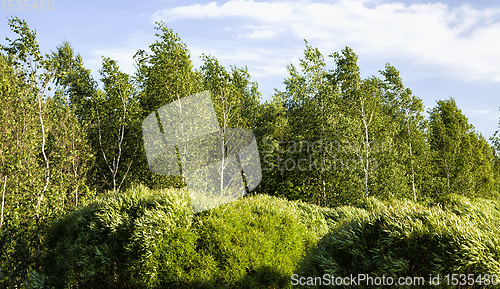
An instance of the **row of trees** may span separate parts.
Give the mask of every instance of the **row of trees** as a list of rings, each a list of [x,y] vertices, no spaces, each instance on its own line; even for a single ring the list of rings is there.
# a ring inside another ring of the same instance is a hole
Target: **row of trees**
[[[326,206],[349,204],[367,196],[411,198],[417,200],[429,200],[449,192],[471,196],[496,197],[498,193],[499,156],[483,137],[474,130],[452,99],[441,101],[430,111],[430,119],[425,119],[422,101],[404,86],[397,70],[388,64],[378,77],[361,79],[356,54],[349,48],[330,55],[337,68],[327,71],[325,59],[318,49],[307,44],[299,68],[289,65],[284,91],[277,91],[269,102],[261,103],[257,83],[252,81],[246,68],[231,67],[227,70],[214,56],[202,55],[203,65],[198,69],[193,68],[188,48],[174,32],[160,22],[157,27],[157,41],[149,46],[150,53],[140,49],[135,56],[137,72],[133,75],[123,74],[115,60],[103,57],[100,72],[101,88],[67,41],[50,53],[42,55],[36,39],[36,32],[30,29],[25,21],[15,17],[9,20],[10,28],[19,36],[0,48],[0,187],[1,191],[0,242],[0,284],[5,287],[22,286],[32,271],[37,269],[43,249],[43,233],[51,221],[106,190],[121,190],[140,183],[153,189],[185,186],[182,176],[163,176],[154,174],[149,170],[143,144],[141,125],[146,116],[166,104],[192,94],[206,90],[210,91],[221,129],[236,127],[254,130],[257,139],[263,172],[263,180],[255,192],[272,194]],[[492,138],[495,147],[500,148],[499,137]]]
[[[170,102],[200,91],[210,89],[221,127],[235,127],[250,128],[255,118],[254,114],[260,104],[256,83],[252,82],[246,68],[231,67],[228,71],[212,56],[203,56],[203,66],[197,70],[193,69],[188,48],[175,33],[162,24],[158,25],[157,41],[150,46],[151,54],[140,49],[136,55],[137,73],[132,76],[121,71],[116,61],[103,56],[100,74],[101,88],[67,41],[48,54],[42,54],[36,39],[36,31],[30,29],[24,20],[14,17],[9,20],[9,25],[18,37],[0,48],[0,140],[0,176],[2,193],[0,249],[0,284],[7,287],[22,286],[32,271],[37,269],[43,249],[43,234],[51,221],[106,190],[122,190],[139,183],[155,188],[184,186],[182,178],[156,175],[149,170],[142,140],[141,122],[149,113]]]
[[[337,68],[327,71],[325,59],[318,49],[310,46],[306,43],[304,58],[300,62],[301,72],[293,64],[288,67],[289,77],[284,80],[285,90],[276,92],[272,100],[264,105],[263,114],[266,123],[259,131],[262,141],[262,152],[268,153],[262,163],[268,172],[262,185],[266,190],[289,198],[306,200],[323,206],[332,206],[355,202],[364,196],[372,195],[383,198],[400,197],[429,201],[443,194],[454,192],[468,196],[498,197],[498,156],[493,148],[482,135],[475,131],[453,99],[438,101],[436,106],[428,111],[430,117],[425,119],[423,102],[404,86],[398,71],[388,63],[380,72],[381,78],[374,76],[361,80],[356,54],[349,47],[331,55]]]

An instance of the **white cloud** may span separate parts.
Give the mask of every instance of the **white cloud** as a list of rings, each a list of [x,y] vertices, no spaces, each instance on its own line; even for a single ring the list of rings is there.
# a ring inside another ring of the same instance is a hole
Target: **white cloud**
[[[256,30],[250,33],[248,33],[244,35],[240,34],[239,36],[242,36],[246,37],[250,39],[270,39],[275,37],[275,32],[271,31],[273,30],[266,29],[264,30]]]
[[[286,20],[286,16],[291,14],[293,9],[296,9],[296,5],[289,5],[294,3],[292,2],[257,2],[245,0],[231,0],[219,6],[216,2],[210,2],[209,4],[203,5],[198,4],[173,8],[168,8],[157,12],[153,15],[153,19],[156,21],[162,20],[167,22],[179,19],[197,19],[227,17],[242,17],[269,22],[269,20],[276,23]]]
[[[438,76],[472,82],[500,82],[500,40],[500,9],[475,9],[469,5],[453,7],[440,3],[413,4],[409,6],[399,3],[378,3],[374,0],[361,0],[353,1],[343,0],[327,3],[316,3],[312,1],[292,1],[258,2],[251,0],[232,0],[219,5],[215,1],[205,5],[199,4],[166,9],[159,11],[153,15],[154,20],[174,21],[178,19],[214,19],[227,18],[240,26],[227,31],[237,37],[261,41],[272,39],[292,39],[299,40],[305,38],[323,51],[331,52],[340,50],[347,45],[353,48],[358,55],[385,59],[402,59],[413,65],[424,67],[426,76]],[[267,53],[267,56],[276,57],[277,53]],[[263,62],[270,60],[260,56]]]
[[[494,113],[494,112],[494,111],[490,110],[480,110],[474,109],[469,112],[473,115],[485,115],[489,114]],[[497,112],[495,110],[495,112],[495,113]]]
[[[282,75],[286,74],[286,67],[291,61],[295,62],[299,58],[301,53],[300,48],[296,50],[288,50],[281,47],[272,49],[265,47],[258,47],[242,45],[235,45],[228,41],[207,40],[198,42],[194,41],[188,43],[188,47],[191,53],[191,57],[194,67],[198,67],[203,64],[199,57],[203,54],[214,56],[225,66],[234,65],[241,67],[249,64],[253,64],[248,67],[252,77],[263,77],[271,75]]]

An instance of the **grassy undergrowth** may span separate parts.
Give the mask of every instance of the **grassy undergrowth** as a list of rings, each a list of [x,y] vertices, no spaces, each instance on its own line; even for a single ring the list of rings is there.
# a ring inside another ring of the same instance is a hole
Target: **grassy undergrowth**
[[[431,285],[419,286],[430,288],[451,287],[451,274],[473,274],[475,281],[461,288],[480,287],[500,287],[491,285],[493,276],[500,276],[500,203],[479,199],[472,201],[467,198],[456,195],[448,195],[429,207],[407,201],[392,201],[383,203],[372,198],[366,200],[358,206],[367,209],[360,212],[353,208],[342,208],[332,211],[331,216],[336,222],[330,222],[330,232],[320,240],[315,249],[305,257],[298,271],[300,276],[346,276],[364,274],[374,277],[393,277],[395,284],[399,277],[423,277],[427,282],[430,276],[440,276],[440,286]],[[351,212],[352,219],[338,222],[339,212]],[[481,283],[477,277],[481,274],[482,278]],[[450,273],[448,280],[444,277]],[[392,286],[404,288],[408,286]],[[317,286],[304,286],[313,288]]]
[[[314,247],[319,239],[327,233],[328,227],[320,207],[261,195],[243,198],[219,207],[193,215],[186,192],[181,190],[151,191],[141,186],[122,193],[111,193],[92,204],[54,223],[45,240],[46,248],[43,269],[32,277],[37,285],[58,288],[72,287],[85,288],[236,288],[282,288],[289,284],[290,277],[308,249]]]
[[[187,192],[182,190],[165,190],[155,191],[142,187],[136,187],[125,192],[108,194],[97,201],[55,222],[44,239],[45,247],[41,269],[30,276],[34,288],[280,288],[291,287],[291,275],[308,276],[367,274],[371,276],[424,276],[453,273],[500,275],[500,241],[499,234],[500,206],[498,202],[469,199],[454,195],[449,195],[433,204],[425,206],[408,201],[394,201],[382,202],[374,198],[365,199],[358,205],[327,209],[299,202],[292,202],[264,195],[249,196],[208,211],[193,214]]]

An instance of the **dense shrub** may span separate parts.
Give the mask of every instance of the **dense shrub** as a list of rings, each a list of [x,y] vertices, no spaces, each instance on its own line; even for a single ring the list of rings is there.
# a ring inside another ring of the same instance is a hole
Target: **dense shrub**
[[[298,276],[322,276],[326,274],[343,277],[360,274],[368,274],[373,277],[377,276],[396,277],[417,276],[424,277],[426,281],[432,276],[441,275],[441,284],[445,283],[444,274],[478,274],[500,275],[500,242],[498,225],[500,220],[499,203],[485,200],[472,200],[455,195],[449,195],[433,206],[424,206],[407,201],[391,201],[380,207],[380,202],[369,199],[359,206],[368,210],[354,213],[351,221],[329,222],[332,231],[320,241],[314,251],[305,258],[298,271]],[[344,212],[348,206],[336,210],[331,215],[349,215]],[[350,208],[351,212],[357,208]]]
[[[203,272],[204,279],[211,275],[210,280],[213,286],[217,285],[223,288],[239,288],[243,287],[254,288],[262,287],[267,288],[283,288],[289,284],[290,277],[298,265],[306,250],[313,247],[318,239],[327,232],[327,225],[319,207],[298,202],[290,202],[280,199],[264,195],[259,195],[243,199],[208,212],[199,218],[198,230],[200,249],[213,261],[210,272]]]
[[[292,202],[264,195],[249,196],[204,212],[193,214],[186,191],[180,190],[167,190],[153,191],[140,186],[122,193],[111,193],[54,223],[45,239],[44,261],[42,270],[31,274],[31,284],[36,288],[262,288],[278,288],[291,287],[290,277],[295,273],[299,276],[345,276],[363,274],[398,277],[414,276],[427,278],[439,274],[443,285],[445,274],[500,274],[500,241],[499,237],[500,203],[481,199],[473,200],[456,195],[443,196],[437,203],[424,206],[407,200],[394,200],[382,201],[369,197],[356,205],[329,209],[300,202]]]
[[[187,244],[184,248],[176,248],[169,256],[161,256],[166,259],[170,258],[178,267],[184,264],[176,262],[175,255],[189,255],[190,245],[197,239],[191,231],[192,213],[184,191],[176,190],[152,191],[142,188],[135,188],[123,193],[112,193],[54,223],[48,233],[45,240],[46,248],[43,266],[43,273],[48,278],[47,285],[57,288],[76,286],[80,288],[124,288],[135,285],[155,274],[156,253],[163,245],[180,243]]]
[[[290,277],[308,248],[313,248],[318,240],[327,233],[328,227],[323,214],[325,210],[313,205],[288,201],[263,195],[246,197],[220,207],[193,215],[186,192],[181,190],[170,190],[152,191],[141,186],[122,193],[112,193],[54,223],[45,239],[44,265],[40,272],[32,274],[32,284],[46,288],[189,288],[242,288],[281,288],[289,285]]]

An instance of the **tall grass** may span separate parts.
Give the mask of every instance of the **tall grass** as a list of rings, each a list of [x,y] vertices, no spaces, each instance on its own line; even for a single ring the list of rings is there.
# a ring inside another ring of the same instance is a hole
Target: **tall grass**
[[[440,274],[442,283],[445,274],[500,275],[500,241],[499,234],[500,202],[477,199],[473,200],[456,195],[449,195],[432,204],[425,205],[403,200],[380,201],[374,198],[363,199],[357,206],[346,206],[333,209],[262,195],[248,196],[210,210],[193,214],[187,191],[181,190],[165,190],[153,191],[143,187],[136,187],[122,193],[111,193],[54,223],[45,238],[44,262],[41,269],[31,275],[33,288],[291,288],[291,277],[294,273],[300,276],[322,276],[326,274],[343,277],[358,274],[399,277],[414,276],[427,278]]]
[[[428,281],[430,276],[440,275],[442,288],[446,286],[445,274],[474,274],[475,277],[486,274],[500,276],[500,240],[499,235],[500,207],[498,202],[477,199],[473,200],[455,195],[448,195],[432,206],[425,206],[409,201],[391,201],[383,203],[369,198],[358,206],[365,211],[353,213],[349,221],[330,223],[330,231],[318,244],[314,251],[304,259],[298,271],[301,276],[322,276],[326,274],[340,277],[362,274],[373,276],[399,277],[414,276],[424,277]],[[335,210],[334,216],[348,209],[345,207]],[[347,212],[355,212],[356,208],[350,208]],[[489,287],[483,285],[474,282],[479,287]],[[437,288],[428,284],[427,288]]]

